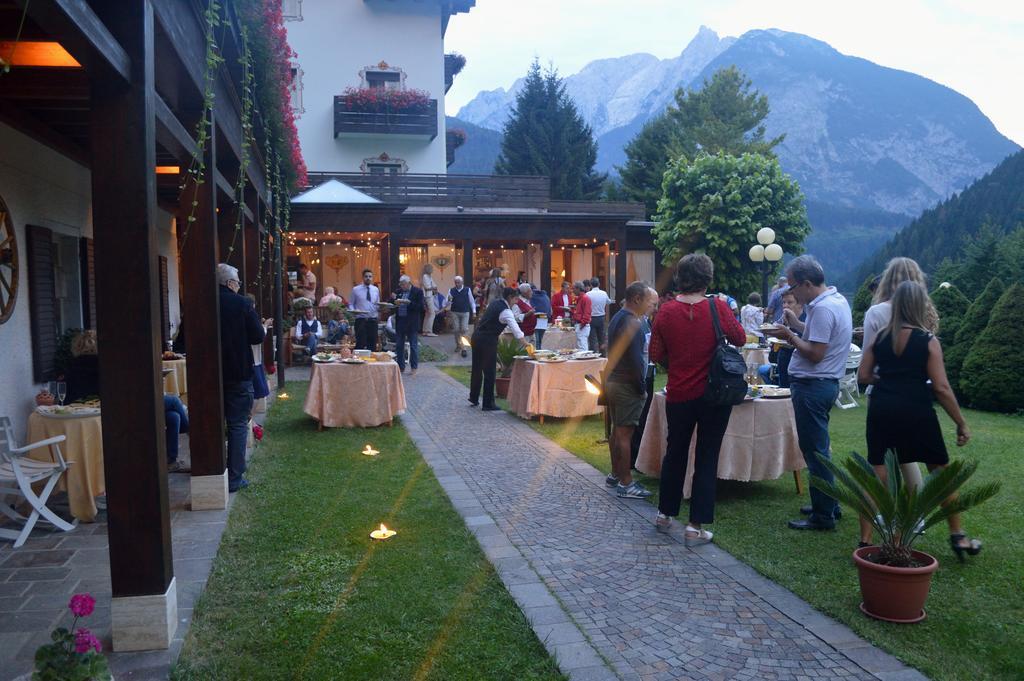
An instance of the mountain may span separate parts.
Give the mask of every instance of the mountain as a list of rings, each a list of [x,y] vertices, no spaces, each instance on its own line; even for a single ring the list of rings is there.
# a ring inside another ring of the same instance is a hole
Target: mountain
[[[446,117],[446,130],[458,128],[466,131],[466,140],[464,144],[455,150],[455,162],[447,168],[449,174],[478,174],[489,175],[493,173],[496,159],[500,151],[501,133],[487,128],[481,127],[454,117]]]
[[[914,217],[979,178],[1020,147],[999,133],[973,102],[951,89],[920,76],[842,54],[825,43],[807,36],[772,29],[750,31],[738,38],[721,38],[704,26],[678,58],[662,60],[643,54],[595,61],[565,79],[567,90],[594,129],[598,144],[598,170],[611,171],[625,162],[624,146],[650,118],[664,110],[678,87],[697,87],[719,68],[735,64],[752,80],[755,88],[767,95],[772,109],[766,121],[768,137],[784,133],[786,138],[776,151],[783,169],[798,181],[806,196],[813,230],[806,247],[820,257],[832,275],[846,274]],[[508,91],[500,89],[481,93],[459,111],[457,118],[498,132],[513,103],[518,82]]]
[[[889,259],[898,255],[914,258],[927,271],[933,271],[945,258],[958,259],[967,241],[981,231],[982,225],[987,224],[1004,233],[1024,225],[1024,151],[1019,151],[1006,159],[989,173],[964,190],[924,213],[896,235],[861,266],[852,279],[859,282],[870,274],[881,272]]]

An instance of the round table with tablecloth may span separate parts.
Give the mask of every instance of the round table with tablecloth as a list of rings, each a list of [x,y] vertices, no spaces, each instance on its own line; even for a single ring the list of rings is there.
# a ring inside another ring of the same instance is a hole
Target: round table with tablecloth
[[[583,360],[569,360],[552,363],[529,360],[516,360],[509,385],[508,397],[510,409],[523,418],[551,416],[562,418],[587,416],[601,413],[603,407],[597,406],[597,396],[587,391],[584,376],[589,375],[599,378],[606,362],[604,358]]]
[[[63,434],[67,439],[58,445],[65,460],[70,466],[56,489],[67,490],[70,509],[72,516],[83,522],[93,522],[97,514],[95,498],[105,493],[105,484],[103,462],[101,417],[97,415],[77,417],[51,417],[32,412],[28,420],[28,443],[36,442]],[[28,453],[31,458],[41,461],[56,461],[50,448],[41,448]]]
[[[163,360],[162,365],[163,369],[170,370],[164,377],[164,392],[168,394],[179,396],[185,403],[188,390],[187,381],[187,367],[185,359],[177,359],[175,360]]]
[[[341,362],[325,363],[313,363],[310,383],[303,411],[319,421],[321,427],[372,427],[391,423],[395,416],[404,413],[406,406],[406,397],[398,365],[395,361],[351,364]]]
[[[749,399],[733,408],[720,452],[717,478],[741,481],[756,481],[776,479],[786,472],[794,472],[798,494],[801,490],[799,471],[806,467],[798,442],[791,399]],[[665,411],[666,395],[660,390],[654,395],[641,441],[636,468],[647,475],[659,477],[667,445],[668,430]],[[696,439],[696,431],[691,440],[684,490],[684,498],[689,498],[692,481]]]

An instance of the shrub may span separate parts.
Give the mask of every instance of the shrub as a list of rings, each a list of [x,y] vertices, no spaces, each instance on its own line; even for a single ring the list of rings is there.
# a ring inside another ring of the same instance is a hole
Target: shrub
[[[1005,290],[1005,286],[999,278],[993,278],[982,292],[968,308],[957,331],[955,338],[949,347],[944,348],[944,357],[947,374],[951,385],[956,392],[960,395],[959,379],[963,364],[971,348],[978,337],[984,330],[988,324],[992,310]]]
[[[1014,412],[1024,409],[1024,367],[1014,349],[1024,335],[1024,318],[1019,313],[1019,305],[1024,293],[1024,286],[1016,282],[1003,293],[993,308],[987,325],[982,333],[978,336],[966,357],[960,376],[960,384],[962,391],[971,405],[983,409],[1005,412]]]
[[[944,283],[934,290],[930,295],[939,317],[938,337],[944,346],[951,345],[965,313],[970,304],[970,300],[957,288],[953,285]]]

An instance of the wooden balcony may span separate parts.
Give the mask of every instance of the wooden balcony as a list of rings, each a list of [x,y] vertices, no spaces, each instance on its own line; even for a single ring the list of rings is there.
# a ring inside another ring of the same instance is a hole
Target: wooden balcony
[[[346,138],[387,135],[411,139],[433,140],[438,135],[438,122],[437,99],[432,99],[425,113],[365,112],[348,111],[344,109],[343,97],[335,95],[334,102],[334,138]]]

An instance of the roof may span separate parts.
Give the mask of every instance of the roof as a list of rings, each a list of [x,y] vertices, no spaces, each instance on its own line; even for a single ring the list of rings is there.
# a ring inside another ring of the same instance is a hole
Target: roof
[[[314,187],[291,199],[291,203],[342,204],[381,204],[380,200],[358,190],[335,179],[331,179]]]

